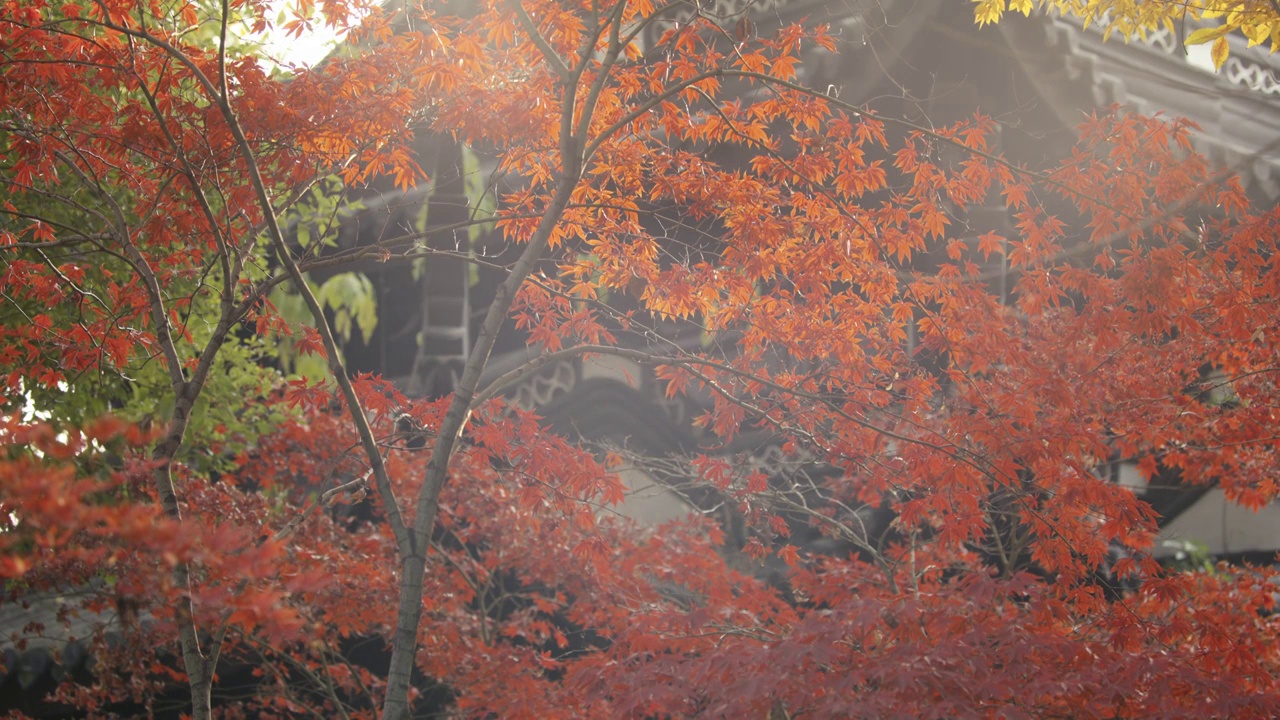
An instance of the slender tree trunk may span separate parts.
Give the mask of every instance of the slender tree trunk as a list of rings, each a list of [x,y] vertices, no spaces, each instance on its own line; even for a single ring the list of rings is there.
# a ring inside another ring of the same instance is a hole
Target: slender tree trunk
[[[382,720],[407,720],[410,713],[408,693],[417,647],[418,626],[421,619],[426,557],[438,512],[440,496],[448,477],[449,465],[471,412],[488,359],[518,291],[543,256],[581,178],[584,159],[591,152],[586,140],[596,103],[613,66],[625,46],[620,40],[620,23],[627,1],[619,1],[604,24],[585,36],[572,68],[564,63],[538,31],[518,0],[512,0],[511,4],[531,40],[539,47],[563,87],[559,135],[560,174],[548,205],[527,245],[497,290],[489,306],[437,434],[424,482],[417,496],[409,557],[402,556],[399,603],[392,658],[382,716]],[[579,107],[579,82],[591,58],[596,55],[596,43],[604,29],[610,30],[609,47],[596,71],[596,75]],[[606,136],[624,126],[620,124],[605,131]],[[575,115],[579,124],[575,132]]]
[[[194,678],[188,670],[190,680],[190,687],[192,706],[192,720],[212,720],[211,700],[212,678],[212,668],[208,668],[206,663],[201,662],[206,669],[201,674],[199,678]]]
[[[470,414],[470,406],[499,331],[517,292],[546,250],[552,232],[560,220],[578,180],[579,172],[576,162],[562,176],[551,203],[545,212],[533,237],[498,290],[488,310],[438,433],[427,470],[427,475],[418,497],[413,529],[413,554],[403,558],[399,600],[392,658],[382,720],[406,720],[409,716],[408,690],[417,646],[417,634],[421,616],[426,554],[434,528],[440,494],[447,479],[449,463]]]
[[[184,667],[187,674],[191,694],[192,716],[195,720],[212,720],[211,704],[212,668],[201,648],[191,595],[190,567],[186,562],[180,562],[174,570],[174,582],[182,591],[175,614]],[[170,518],[182,522],[181,509],[172,476],[173,461],[183,441],[195,399],[190,397],[189,385],[185,384],[176,392],[175,407],[165,434],[152,453],[152,458],[159,463],[154,472],[154,481],[162,508]]]
[[[425,558],[415,556],[402,557],[400,590],[395,630],[392,639],[392,654],[382,718],[409,718],[408,690],[411,685],[412,675],[417,648],[417,635],[422,613],[422,590],[425,578]]]

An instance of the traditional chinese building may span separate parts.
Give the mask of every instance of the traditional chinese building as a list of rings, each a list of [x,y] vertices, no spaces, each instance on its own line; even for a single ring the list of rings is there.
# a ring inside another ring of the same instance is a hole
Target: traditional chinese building
[[[1097,108],[1120,104],[1141,114],[1186,117],[1198,124],[1197,148],[1212,160],[1237,170],[1256,203],[1270,204],[1280,197],[1280,59],[1232,37],[1232,55],[1218,74],[1201,48],[1184,49],[1179,37],[1165,29],[1126,44],[1070,19],[1042,15],[1009,18],[996,27],[977,28],[967,4],[927,0],[923,3],[804,0],[731,1],[703,11],[727,27],[749,15],[760,33],[796,20],[829,24],[840,40],[837,54],[813,48],[802,65],[802,82],[841,100],[925,127],[940,127],[982,112],[1000,123],[995,149],[1013,162],[1033,166],[1065,153],[1075,140],[1075,126]],[[433,258],[415,279],[407,268],[371,268],[379,294],[380,328],[368,346],[349,348],[353,368],[384,373],[412,391],[433,395],[447,391],[456,375],[499,275],[457,260]],[[556,429],[589,442],[613,444],[650,457],[684,453],[707,440],[689,421],[704,410],[696,399],[667,400],[648,369],[625,359],[565,360],[544,369],[512,392],[517,404],[538,410]],[[1144,484],[1133,466],[1119,461],[1105,473],[1143,493],[1161,515],[1169,555],[1194,542],[1216,556],[1248,556],[1280,549],[1280,508],[1253,513],[1231,505],[1213,487],[1181,485],[1175,477]],[[449,144],[424,145],[428,168],[442,182],[407,193],[379,192],[364,201],[369,209],[346,228],[346,243],[367,242],[388,227],[410,228],[426,202],[429,226],[455,222],[477,196],[462,177],[485,177],[483,163]],[[648,523],[681,516],[692,507],[674,474],[660,480],[635,471],[628,476],[634,492],[624,512]],[[824,472],[819,466],[786,454],[766,435],[739,438],[728,451],[774,475]],[[974,234],[1011,227],[1004,205],[969,209],[952,224]],[[529,358],[520,334],[508,329],[491,362],[488,377],[494,377]],[[492,251],[484,239],[453,232],[432,237],[431,244],[440,249],[484,255]]]

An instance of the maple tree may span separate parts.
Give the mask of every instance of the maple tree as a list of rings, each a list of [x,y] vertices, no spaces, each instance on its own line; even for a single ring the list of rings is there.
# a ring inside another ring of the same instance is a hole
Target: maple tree
[[[83,709],[151,702],[181,681],[193,717],[211,717],[219,677],[248,666],[249,690],[217,702],[225,714],[409,717],[416,703],[451,703],[460,714],[511,716],[1274,716],[1280,708],[1273,574],[1268,568],[1164,569],[1150,555],[1157,519],[1141,497],[1097,473],[1114,456],[1138,459],[1144,474],[1220,485],[1233,500],[1255,508],[1276,498],[1277,210],[1252,210],[1237,179],[1192,152],[1189,124],[1100,111],[1081,127],[1078,147],[1054,167],[1022,168],[993,149],[994,121],[980,115],[948,128],[917,127],[806,89],[797,71],[803,47],[834,48],[827,27],[795,24],[764,33],[743,19],[643,1],[486,3],[474,8],[301,2],[282,27],[296,33],[319,21],[351,32],[345,49],[318,66],[274,74],[227,38],[235,28],[272,25],[261,3],[12,2],[0,14],[0,157],[7,191],[0,228],[4,394],[0,558],[6,604],[47,592],[77,593],[81,618],[116,617],[131,652],[102,652],[93,683],[64,683],[57,696]],[[348,373],[322,297],[303,273],[461,254],[424,245],[425,230],[350,248],[305,241],[281,219],[316,215],[311,188],[428,182],[410,149],[416,131],[475,146],[514,179],[492,216],[476,212],[451,230],[493,223],[509,253],[487,262],[503,272],[453,394],[409,399],[384,379]],[[703,397],[710,444],[688,457],[650,458],[595,452],[551,433],[502,394],[550,361],[611,354],[650,368],[667,394]],[[620,463],[664,461],[742,521],[733,538],[708,516],[646,529],[602,511],[622,500]],[[769,477],[719,450],[750,430],[767,430],[790,456],[817,458],[827,471],[803,481]],[[967,239],[954,228],[966,209],[994,202],[1008,210],[1014,232]],[[493,380],[484,371],[500,333],[522,331],[539,355]],[[283,378],[271,367],[278,346],[326,361],[328,376]],[[311,325],[288,322],[270,293],[288,286],[311,314]],[[370,638],[386,638],[391,658],[362,664],[350,658]],[[835,541],[841,552],[820,552],[791,541],[802,526]],[[784,568],[781,582],[754,571],[771,558]],[[892,517],[872,535],[872,514]]]

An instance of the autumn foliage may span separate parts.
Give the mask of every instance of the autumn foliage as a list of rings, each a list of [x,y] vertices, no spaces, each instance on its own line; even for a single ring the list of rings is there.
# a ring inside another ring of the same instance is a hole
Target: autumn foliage
[[[89,634],[97,655],[93,678],[65,681],[56,697],[87,712],[158,711],[165,696],[196,717],[401,717],[430,710],[479,717],[1271,717],[1280,713],[1273,570],[1256,567],[1167,568],[1150,556],[1158,519],[1144,499],[1101,472],[1115,458],[1135,459],[1144,477],[1221,486],[1232,501],[1257,508],[1277,498],[1280,212],[1252,207],[1237,177],[1193,152],[1191,124],[1102,108],[1083,122],[1075,149],[1052,166],[1027,168],[1002,157],[996,122],[980,114],[943,128],[878,115],[804,86],[802,51],[836,46],[824,25],[765,26],[646,0],[297,5],[281,29],[299,34],[315,23],[350,31],[343,49],[313,68],[268,69],[234,33],[276,23],[262,3],[12,2],[0,9],[0,573],[3,605],[74,596],[60,621]],[[415,399],[378,377],[349,373],[307,272],[432,257],[421,230],[354,247],[301,241],[296,228],[321,188],[432,183],[411,148],[426,135],[466,145],[492,160],[503,189],[494,218],[476,211],[454,230],[490,223],[500,281],[453,395]],[[680,457],[648,458],[575,445],[503,395],[549,360],[614,354],[646,368],[667,398],[691,398],[705,443]],[[645,528],[611,513],[623,497],[622,464],[675,466],[709,512]],[[787,455],[824,468],[805,483],[753,470],[733,443],[747,433],[768,434]],[[516,331],[541,355],[505,375],[483,374],[496,336]],[[323,358],[327,377],[285,376],[281,356]],[[312,313],[310,326],[289,320],[278,302],[285,287]],[[979,228],[976,210],[995,207],[1008,222]],[[793,538],[801,530],[830,541],[820,549]]]
[[[1188,2],[1157,1],[1136,3],[1101,0],[975,0],[974,17],[979,24],[998,22],[1007,10],[1029,15],[1037,6],[1077,18],[1086,24],[1102,27],[1108,38],[1114,33],[1123,38],[1144,37],[1149,33],[1166,29],[1187,46],[1208,45],[1214,69],[1221,69],[1235,44],[1238,53],[1241,45],[1264,45],[1273,53],[1280,49],[1280,6],[1267,0],[1192,0]]]

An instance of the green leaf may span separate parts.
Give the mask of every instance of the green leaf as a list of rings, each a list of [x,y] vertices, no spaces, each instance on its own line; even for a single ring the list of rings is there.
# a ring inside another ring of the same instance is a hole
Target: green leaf
[[[481,173],[478,155],[469,147],[464,145],[461,150],[464,180],[464,192],[467,198],[473,220],[495,217],[497,208],[497,199],[485,176]],[[493,222],[471,224],[467,228],[468,239],[472,245],[481,237],[493,229]]]
[[[326,280],[315,293],[321,305],[334,311],[334,329],[345,341],[350,338],[353,325],[360,330],[364,342],[368,342],[377,324],[376,292],[371,281],[362,273],[349,272],[336,275]]]

